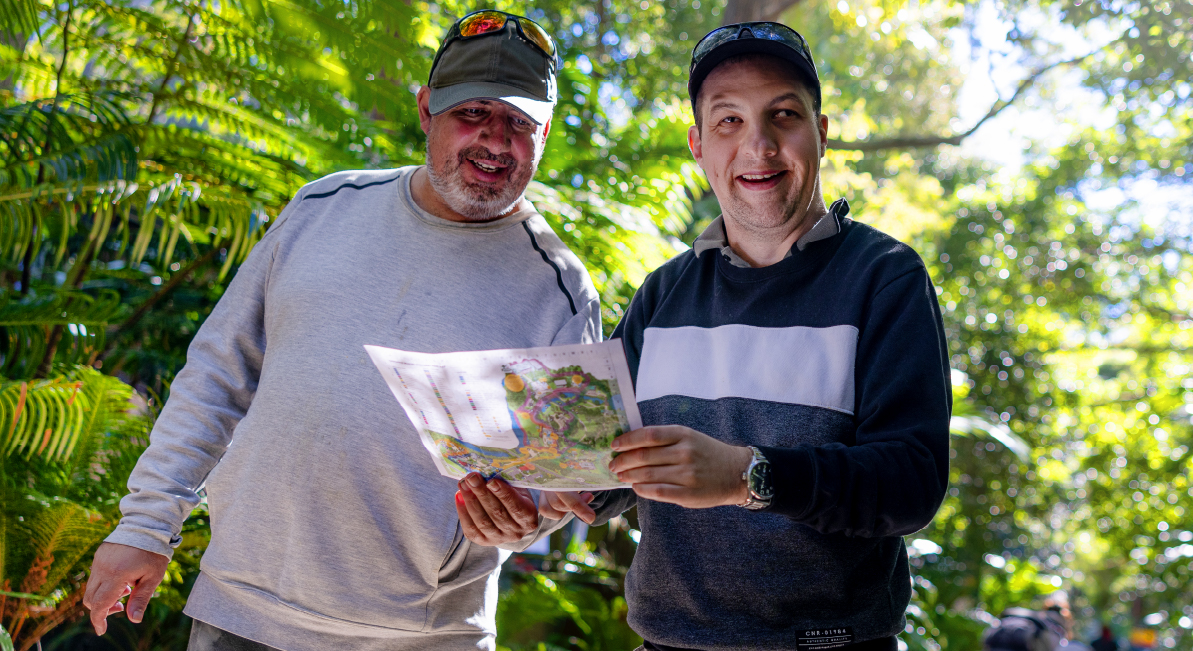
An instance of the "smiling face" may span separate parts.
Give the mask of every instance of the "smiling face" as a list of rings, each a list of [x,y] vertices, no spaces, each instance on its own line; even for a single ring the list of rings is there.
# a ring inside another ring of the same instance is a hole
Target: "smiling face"
[[[455,106],[436,115],[430,115],[427,97],[430,89],[424,88],[418,94],[421,123],[426,134],[427,176],[435,195],[432,202],[451,211],[435,210],[430,211],[460,221],[489,221],[506,215],[515,210],[535,173],[550,123],[539,126],[513,107],[495,100],[475,100]]]
[[[798,231],[806,231],[826,211],[819,187],[819,163],[825,149],[827,118],[813,112],[813,95],[784,60],[766,55],[752,55],[728,60],[713,70],[700,87],[697,105],[701,120],[688,132],[691,151],[706,174],[730,228],[734,226],[767,239],[784,240]]]

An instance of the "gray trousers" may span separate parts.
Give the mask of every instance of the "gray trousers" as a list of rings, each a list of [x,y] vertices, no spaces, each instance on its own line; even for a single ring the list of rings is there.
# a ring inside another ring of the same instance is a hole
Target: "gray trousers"
[[[273,647],[241,637],[198,620],[193,620],[192,628],[187,651],[280,651]]]

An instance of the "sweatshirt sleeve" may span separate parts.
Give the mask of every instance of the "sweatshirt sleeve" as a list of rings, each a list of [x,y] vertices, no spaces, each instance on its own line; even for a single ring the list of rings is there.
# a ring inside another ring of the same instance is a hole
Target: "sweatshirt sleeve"
[[[171,394],[151,432],[149,445],[134,467],[127,484],[130,491],[120,502],[123,518],[105,541],[127,545],[170,557],[181,539],[179,534],[184,521],[200,501],[197,491],[230,445],[234,429],[246,413],[257,389],[266,347],[264,319],[265,294],[279,230],[301,199],[294,199],[240,267],[226,291],[194,337],[188,349],[186,363],[171,386]]]
[[[934,516],[947,491],[949,434],[952,395],[946,343],[936,294],[924,267],[919,267],[894,279],[875,294],[859,336],[856,364],[856,437],[853,445],[841,444],[761,449],[771,464],[776,497],[768,511],[783,514],[820,532],[865,537],[906,535],[925,527]]]
[[[552,345],[585,344],[601,342],[602,336],[600,302],[598,297],[594,296],[578,307],[577,313],[570,318],[557,333],[552,341]]]

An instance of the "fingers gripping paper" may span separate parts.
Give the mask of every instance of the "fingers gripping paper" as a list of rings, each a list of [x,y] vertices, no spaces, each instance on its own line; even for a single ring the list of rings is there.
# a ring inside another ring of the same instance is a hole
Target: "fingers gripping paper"
[[[410,352],[376,346],[364,346],[417,431],[442,475],[458,479],[474,471],[487,477],[500,476],[515,486],[540,490],[573,491],[627,487],[606,467],[613,455],[610,443],[616,436],[642,426],[627,365],[620,339],[597,344],[434,354]]]

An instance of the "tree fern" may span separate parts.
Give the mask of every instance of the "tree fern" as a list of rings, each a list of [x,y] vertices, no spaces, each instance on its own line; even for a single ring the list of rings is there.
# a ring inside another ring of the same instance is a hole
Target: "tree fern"
[[[58,500],[41,509],[18,527],[18,535],[27,536],[26,540],[30,542],[36,558],[53,560],[47,567],[45,577],[39,586],[28,585],[27,590],[46,596],[55,589],[71,571],[76,569],[84,556],[98,545],[110,530],[111,523],[98,514],[72,502]]]
[[[18,185],[28,187],[36,184],[40,166],[46,166],[52,174],[45,179],[63,181],[84,179],[90,176],[101,182],[132,177],[138,159],[133,135],[129,131],[131,124],[121,105],[133,99],[128,93],[108,90],[94,92],[65,93],[8,107],[0,112],[0,152],[5,163],[0,168],[0,185]]]
[[[83,583],[76,578],[117,517],[116,500],[123,491],[124,478],[147,441],[147,418],[134,412],[132,387],[92,369],[83,366],[64,376],[38,382],[0,384],[0,419],[7,423],[9,435],[0,439],[0,546],[0,587],[9,586],[5,622],[24,649],[52,627],[78,614]],[[42,435],[31,442],[25,432]]]
[[[18,455],[28,458],[36,456],[60,462],[68,460],[80,443],[88,452],[96,449],[94,439],[102,434],[116,416],[128,410],[131,389],[115,378],[107,376],[86,367],[80,367],[69,375],[40,381],[4,382],[0,387],[0,455]]]
[[[32,560],[20,565],[25,569],[20,586],[23,592],[36,594],[40,599],[19,599],[14,607],[7,608],[3,624],[13,631],[21,648],[28,648],[51,627],[80,610],[79,604],[84,584],[77,581],[67,582],[68,577],[75,575],[83,568],[83,562],[107,534],[110,524],[101,516],[77,504],[61,499],[54,499],[39,504],[24,514],[22,521],[9,529],[18,539],[6,541],[9,546],[20,545]],[[30,635],[21,634],[31,622]],[[41,606],[38,602],[47,603],[49,608]],[[12,577],[6,576],[6,582],[12,582]],[[10,562],[8,566],[11,570],[15,564]]]

